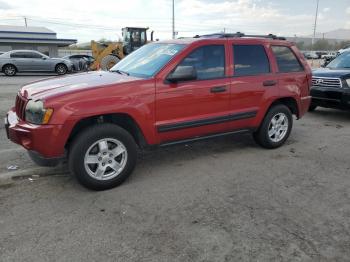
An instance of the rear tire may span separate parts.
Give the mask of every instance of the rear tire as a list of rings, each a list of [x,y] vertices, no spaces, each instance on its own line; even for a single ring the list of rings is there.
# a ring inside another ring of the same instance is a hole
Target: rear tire
[[[63,75],[67,73],[68,69],[66,65],[62,64],[58,64],[58,66],[57,64],[55,70],[58,75]]]
[[[103,57],[101,61],[101,63],[100,65],[102,70],[106,71],[110,70],[113,66],[119,62],[120,60],[119,58],[113,55],[108,55],[104,57]]]
[[[106,123],[92,126],[84,130],[77,136],[70,149],[69,156],[69,165],[70,169],[82,185],[93,190],[106,190],[117,186],[124,182],[132,172],[136,164],[137,156],[137,146],[132,136],[125,130],[117,125]]]
[[[15,76],[17,72],[17,68],[13,65],[12,64],[8,64],[4,66],[3,69],[3,73],[7,76]]]
[[[271,149],[281,147],[288,138],[290,134],[292,127],[293,123],[293,119],[292,114],[290,110],[286,105],[279,104],[270,108],[265,117],[261,125],[257,131],[253,135],[256,142],[261,146],[265,148]]]

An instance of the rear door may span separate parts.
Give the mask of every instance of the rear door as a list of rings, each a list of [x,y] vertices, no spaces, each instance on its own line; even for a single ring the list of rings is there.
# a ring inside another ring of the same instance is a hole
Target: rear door
[[[10,55],[11,61],[16,67],[20,72],[23,71],[28,71],[29,65],[30,65],[30,61],[27,55],[27,52],[17,51],[19,52],[12,52]]]
[[[226,132],[229,128],[228,121],[230,97],[230,79],[227,75],[228,61],[228,57],[226,41],[211,41],[211,45],[198,45],[193,49],[184,52],[179,62],[165,72],[156,82],[156,131],[161,143],[176,140],[195,137],[215,133]],[[168,74],[178,66],[193,66],[197,72],[197,79],[175,83],[170,83],[164,80]]]
[[[266,97],[278,96],[278,79],[272,68],[270,61],[270,56],[267,46],[263,43],[259,44],[240,41],[240,42],[231,46],[233,54],[233,68],[231,86],[231,101],[230,108],[236,119],[230,123],[232,129],[237,129],[255,127],[257,118],[262,110],[264,102],[266,102]]]

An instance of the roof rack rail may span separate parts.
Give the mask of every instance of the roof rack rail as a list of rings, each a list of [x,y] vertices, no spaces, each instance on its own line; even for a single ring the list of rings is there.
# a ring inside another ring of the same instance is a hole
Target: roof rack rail
[[[284,37],[280,37],[273,34],[263,35],[247,35],[243,33],[239,32],[235,32],[237,33],[217,33],[202,35],[197,35],[193,37],[196,38],[225,38],[240,37],[238,38],[245,37],[252,37],[263,38],[267,38],[275,40],[286,40],[286,38]]]

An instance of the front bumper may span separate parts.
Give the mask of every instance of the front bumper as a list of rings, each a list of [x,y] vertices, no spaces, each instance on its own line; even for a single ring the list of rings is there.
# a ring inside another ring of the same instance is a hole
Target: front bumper
[[[57,158],[64,157],[65,151],[64,149],[65,141],[60,134],[62,129],[62,125],[36,125],[19,120],[14,110],[8,111],[5,121],[5,128],[7,136],[11,141],[18,144],[22,146],[27,150],[34,151],[38,154],[46,158]]]
[[[330,108],[349,109],[350,109],[350,90],[349,88],[345,88],[317,87],[314,86],[311,88],[312,104],[313,105]]]

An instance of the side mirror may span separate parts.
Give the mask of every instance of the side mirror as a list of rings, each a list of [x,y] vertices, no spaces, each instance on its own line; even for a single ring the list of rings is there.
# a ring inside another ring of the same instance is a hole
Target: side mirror
[[[193,80],[197,79],[197,74],[195,68],[192,66],[177,66],[175,70],[171,73],[168,75],[167,80],[170,82],[177,83],[175,82],[184,81]]]
[[[47,58],[46,57],[42,57],[42,60],[46,60]]]

